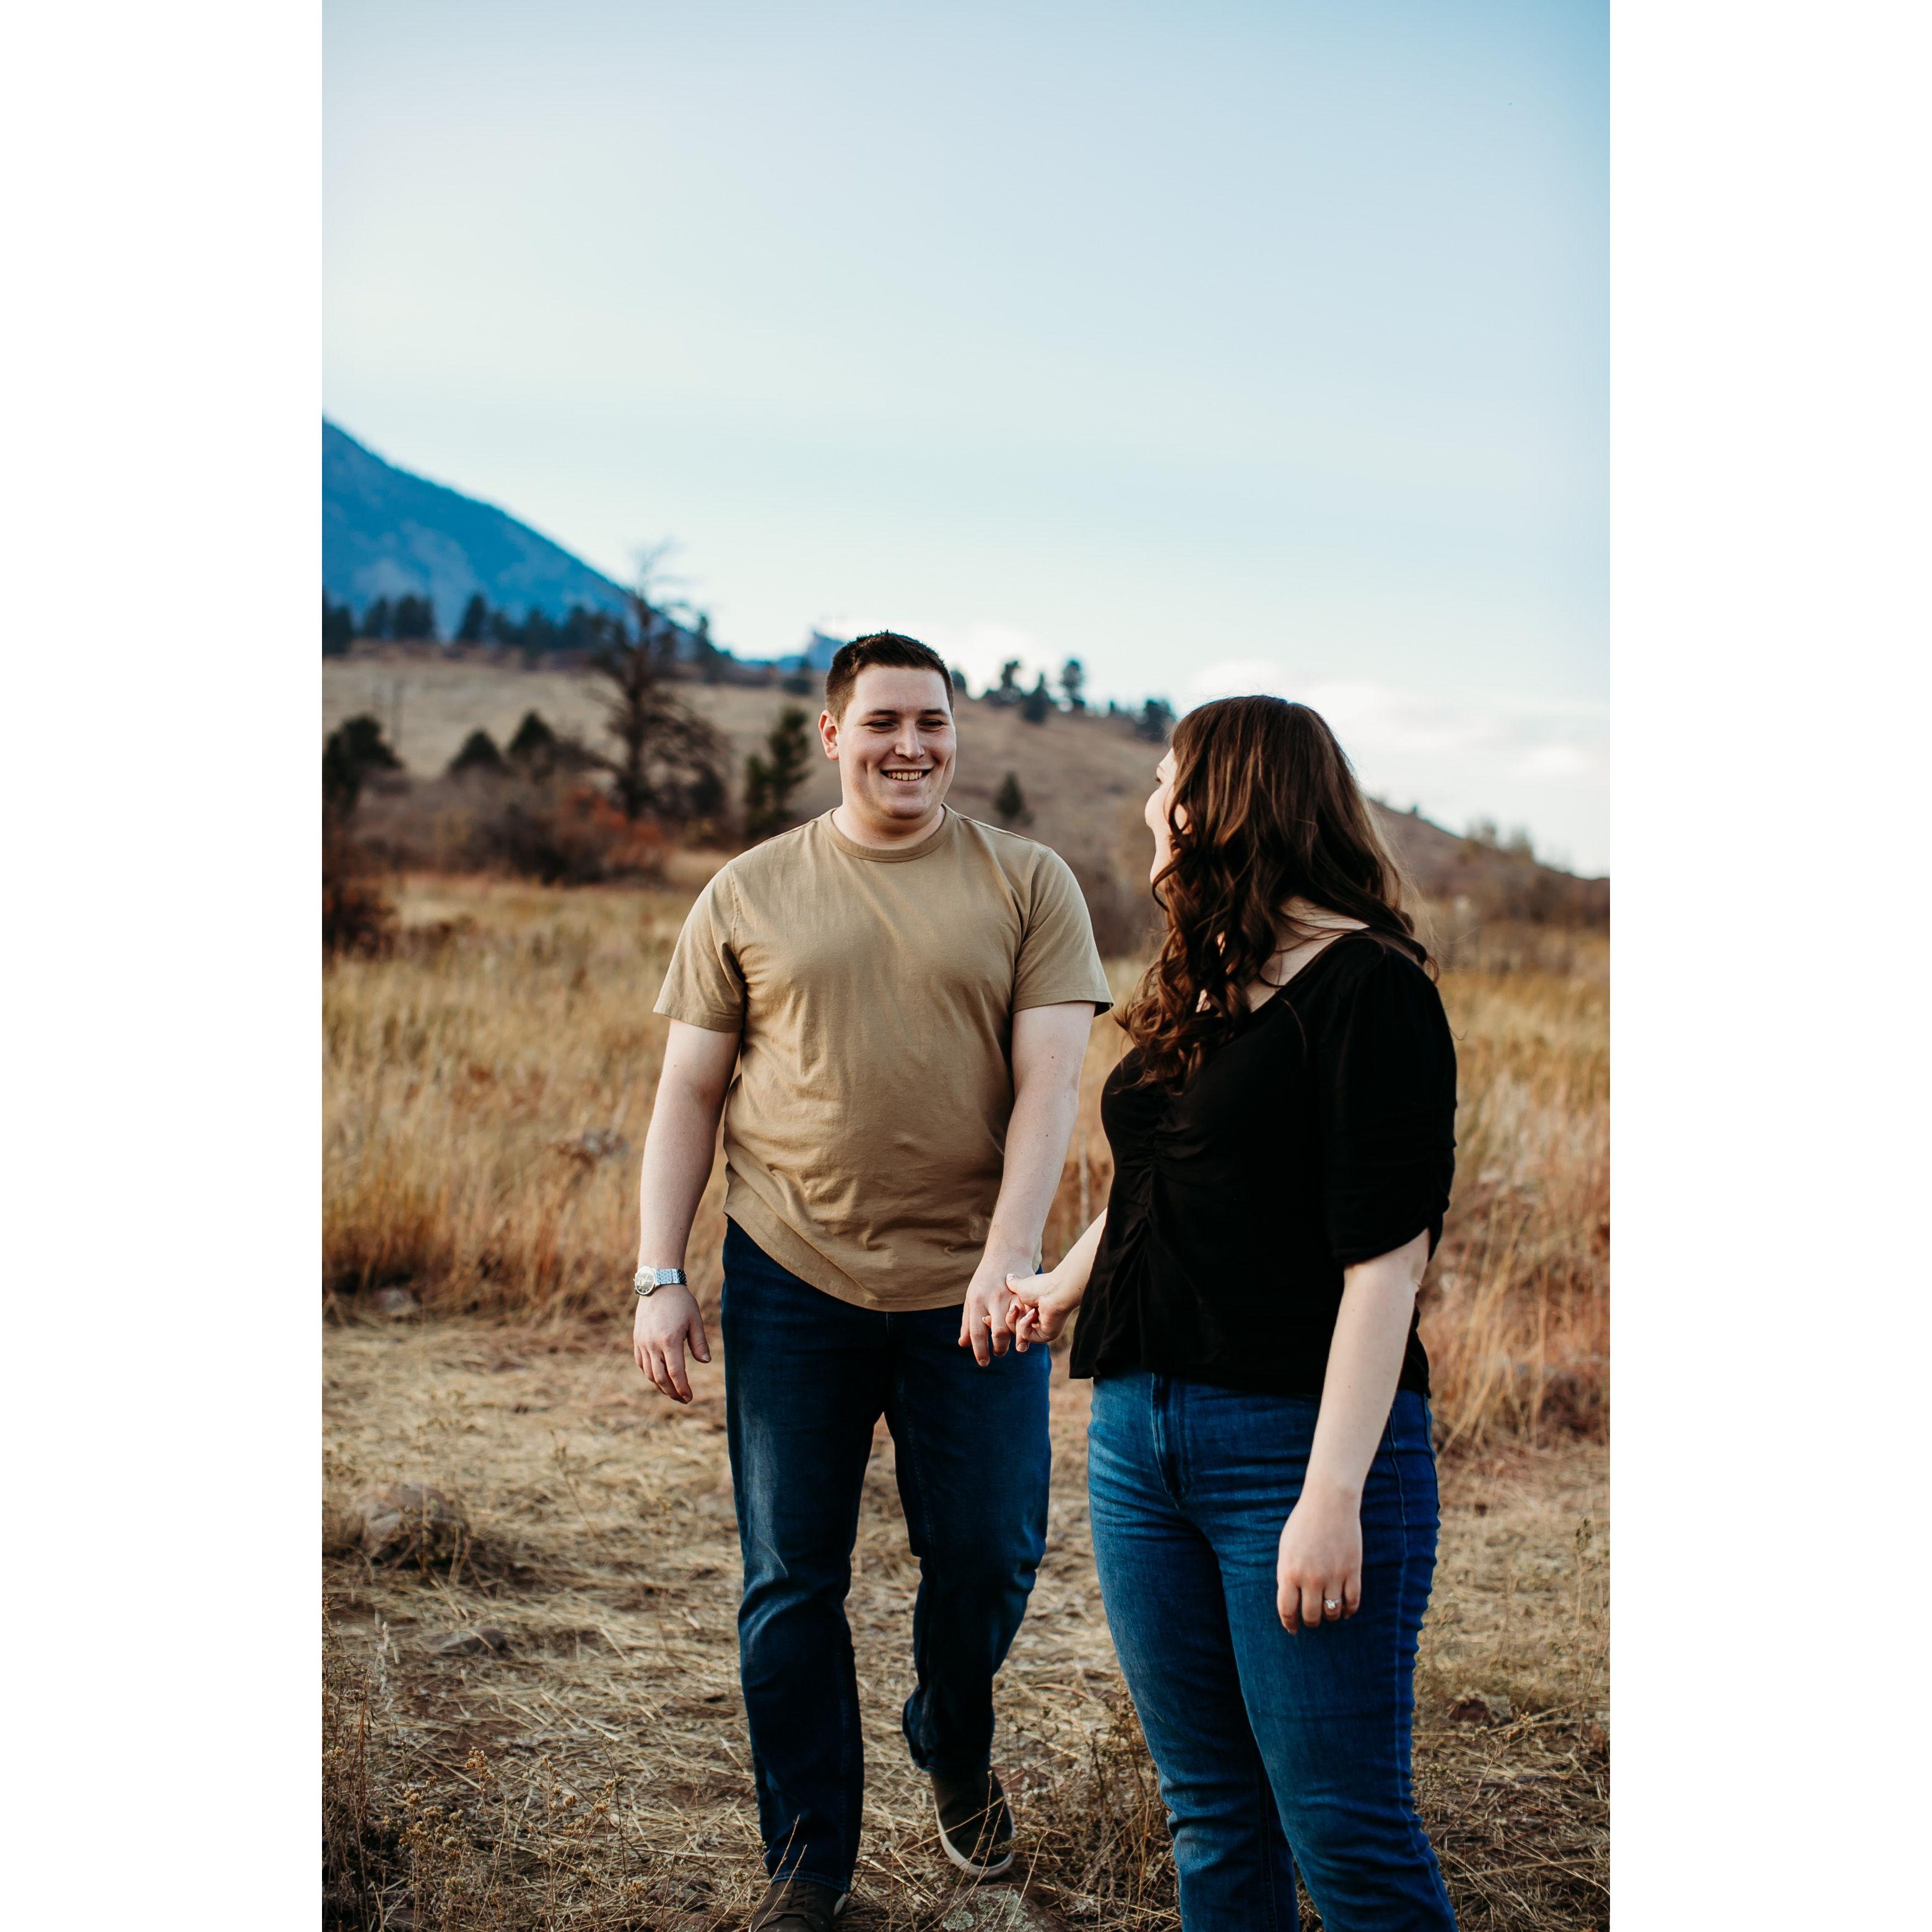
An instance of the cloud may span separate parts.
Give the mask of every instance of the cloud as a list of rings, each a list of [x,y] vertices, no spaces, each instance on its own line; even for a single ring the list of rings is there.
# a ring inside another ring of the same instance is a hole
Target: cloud
[[[1602,766],[1600,742],[1607,720],[1605,706],[1587,704],[1480,693],[1465,700],[1450,700],[1366,680],[1299,680],[1273,659],[1230,659],[1205,668],[1191,680],[1190,694],[1196,702],[1246,692],[1264,692],[1292,698],[1319,711],[1352,755],[1467,754],[1494,755],[1516,777],[1562,778],[1596,772]]]
[[[1004,625],[982,622],[958,626],[927,626],[922,638],[950,663],[965,670],[975,689],[997,682],[1001,664],[1016,658],[1022,664],[1022,682],[1030,686],[1038,673],[1043,672],[1055,683],[1062,660],[1030,632]]]

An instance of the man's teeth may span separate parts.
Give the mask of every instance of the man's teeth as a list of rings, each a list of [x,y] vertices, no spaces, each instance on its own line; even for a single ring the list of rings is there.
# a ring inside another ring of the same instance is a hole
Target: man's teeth
[[[928,775],[924,771],[898,771],[887,770],[884,773],[886,778],[901,782],[915,782]]]

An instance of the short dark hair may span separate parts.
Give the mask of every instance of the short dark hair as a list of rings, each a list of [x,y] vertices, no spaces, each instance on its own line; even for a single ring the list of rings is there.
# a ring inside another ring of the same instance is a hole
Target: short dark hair
[[[887,631],[862,636],[842,646],[833,657],[826,678],[826,708],[836,719],[842,716],[861,670],[873,666],[932,671],[941,679],[950,709],[952,689],[952,677],[943,659],[931,648],[910,637]]]

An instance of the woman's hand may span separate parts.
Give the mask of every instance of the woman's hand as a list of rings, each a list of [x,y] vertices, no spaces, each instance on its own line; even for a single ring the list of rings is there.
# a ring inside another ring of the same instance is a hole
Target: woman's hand
[[[1012,1329],[1016,1347],[1023,1352],[1030,1342],[1049,1343],[1060,1334],[1066,1322],[1081,1304],[1085,1284],[1084,1278],[1076,1283],[1057,1270],[1030,1275],[1012,1274],[1006,1276],[1006,1286],[1016,1305]]]
[[[1303,1628],[1353,1616],[1359,1606],[1361,1592],[1362,1542],[1358,1498],[1335,1490],[1304,1489],[1280,1534],[1277,1562],[1277,1612],[1285,1629],[1294,1634]]]

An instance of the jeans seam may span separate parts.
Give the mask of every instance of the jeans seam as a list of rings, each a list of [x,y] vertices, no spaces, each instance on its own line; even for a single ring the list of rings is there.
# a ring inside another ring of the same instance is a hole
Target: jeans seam
[[[896,1455],[903,1458],[919,1520],[916,1527],[918,1538],[929,1553],[936,1544],[928,1495],[928,1486],[922,1469],[916,1427],[908,1426],[903,1442],[896,1429],[892,1432]],[[887,1413],[906,1418],[908,1412],[903,1371],[896,1360],[891,1373],[891,1407]],[[889,1346],[893,1336],[890,1316],[887,1317]],[[908,1730],[906,1738],[909,1749],[916,1743]],[[928,1558],[920,1558],[922,1581]],[[908,1531],[915,1528],[908,1514]],[[902,1506],[904,1507],[904,1495],[902,1492]]]
[[[1456,1922],[1438,1863],[1416,1809],[1411,1780],[1408,1790],[1403,1789],[1401,1715],[1398,1696],[1390,1733],[1396,1777],[1396,1796],[1402,1803],[1412,1841],[1424,1864],[1433,1876],[1438,1897],[1452,1928]],[[1392,1680],[1399,1687],[1402,1676],[1400,1649],[1405,1612],[1406,1579],[1410,1564],[1410,1544],[1406,1490],[1402,1474],[1400,1455],[1394,1449],[1393,1409],[1387,1432],[1401,1532],[1401,1552],[1397,1582],[1397,1614],[1393,1623],[1394,1654]],[[1411,1725],[1413,1720],[1413,1696],[1412,1689]],[[1418,1623],[1418,1648],[1420,1628]]]

